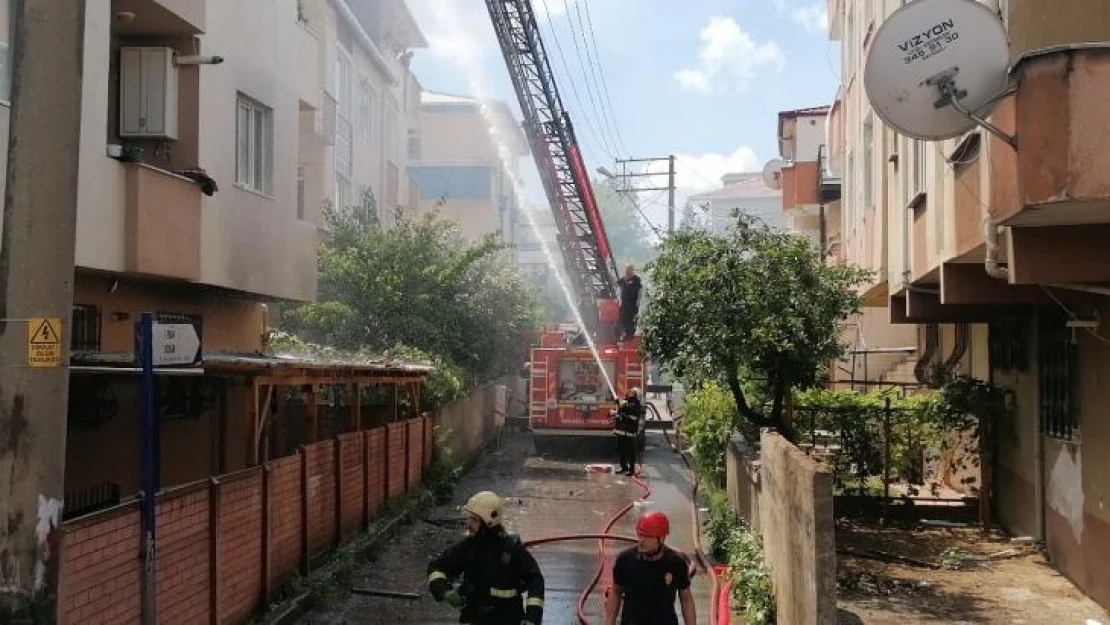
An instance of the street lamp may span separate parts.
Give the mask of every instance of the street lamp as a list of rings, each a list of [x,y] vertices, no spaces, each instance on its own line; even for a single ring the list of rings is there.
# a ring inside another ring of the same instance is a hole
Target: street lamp
[[[603,166],[599,166],[596,170],[596,172],[609,179],[614,180],[618,177]]]

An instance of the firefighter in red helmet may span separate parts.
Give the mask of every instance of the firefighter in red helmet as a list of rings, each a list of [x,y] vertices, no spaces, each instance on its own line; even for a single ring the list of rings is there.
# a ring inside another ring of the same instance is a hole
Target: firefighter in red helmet
[[[639,518],[636,525],[638,544],[622,552],[613,565],[613,585],[606,598],[605,625],[679,625],[674,606],[676,595],[679,601],[684,625],[696,625],[697,620],[687,561],[682,555],[666,546],[665,541],[669,533],[669,520],[662,511],[647,511]]]

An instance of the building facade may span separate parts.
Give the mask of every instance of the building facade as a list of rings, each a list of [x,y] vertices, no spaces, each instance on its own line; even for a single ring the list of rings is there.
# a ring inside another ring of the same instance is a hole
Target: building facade
[[[117,0],[85,3],[82,98],[73,315],[71,321],[71,384],[66,466],[67,501],[128,496],[138,490],[138,384],[133,368],[107,373],[102,365],[130,361],[135,349],[135,324],[142,312],[154,312],[160,322],[191,323],[200,329],[205,354],[259,352],[264,348],[268,301],[313,301],[317,283],[317,244],[328,204],[355,205],[341,185],[370,190],[384,207],[404,207],[411,198],[404,167],[404,138],[416,119],[418,86],[407,66],[405,51],[424,42],[403,0],[346,3],[342,0]],[[245,388],[238,379],[200,376],[157,377],[162,419],[162,485],[179,484],[245,465],[246,424],[226,416],[246,407]],[[0,0],[2,54],[0,140],[7,140],[11,58],[11,0]]]
[[[519,158],[528,154],[527,140],[507,104],[499,101],[483,101],[470,97],[424,91],[420,108],[420,133],[410,137],[409,172],[419,196],[419,210],[423,213],[435,211],[447,218],[457,221],[462,235],[470,241],[492,233],[505,243],[515,244],[518,225],[521,221],[518,192],[513,182],[519,175]]]
[[[990,122],[1018,138],[1015,147],[977,127],[960,136],[946,141],[921,141],[900,135],[876,117],[863,90],[862,74],[870,44],[879,25],[906,1],[829,0],[830,36],[842,44],[842,84],[830,114],[829,171],[843,179],[838,259],[874,270],[876,279],[865,290],[870,305],[887,311],[891,323],[914,328],[918,337],[916,376],[923,384],[935,384],[943,375],[966,374],[1012,389],[1016,411],[1011,436],[999,440],[991,499],[996,520],[1011,532],[1041,541],[1052,563],[1095,600],[1110,606],[1110,580],[1104,566],[1110,555],[1110,513],[1104,504],[1110,492],[1110,462],[1098,452],[1110,438],[1101,373],[1110,363],[1107,295],[1110,174],[1097,164],[1109,157],[1107,111],[1099,96],[1110,84],[1110,62],[1104,46],[1080,43],[1110,39],[1110,5],[1096,0],[1080,0],[1061,6],[1028,0],[983,2],[997,13],[1009,36],[1013,89],[990,114]]]
[[[688,207],[700,213],[699,218],[703,220],[707,229],[714,233],[723,234],[735,221],[733,215],[735,211],[739,211],[776,230],[785,231],[790,226],[782,211],[782,192],[768,187],[764,182],[762,174],[758,173],[730,173],[721,177],[722,188],[713,191],[690,196],[687,201]]]

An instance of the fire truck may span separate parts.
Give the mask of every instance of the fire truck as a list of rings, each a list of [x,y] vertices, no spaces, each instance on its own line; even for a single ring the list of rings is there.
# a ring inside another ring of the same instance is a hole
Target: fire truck
[[[552,325],[542,329],[538,343],[531,348],[528,369],[528,419],[539,451],[551,449],[560,441],[579,446],[592,440],[612,443],[610,412],[630,388],[645,388],[645,368],[637,337],[619,342],[618,272],[571,121],[559,94],[530,0],[485,0],[523,115],[523,126],[557,227],[557,243],[566,277],[581,323]]]

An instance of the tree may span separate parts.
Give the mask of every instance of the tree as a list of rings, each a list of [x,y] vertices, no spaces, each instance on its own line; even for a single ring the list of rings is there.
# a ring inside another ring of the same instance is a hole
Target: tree
[[[866,273],[850,266],[826,266],[809,240],[791,234],[775,232],[738,213],[737,226],[724,236],[697,230],[678,231],[664,243],[660,256],[649,265],[649,275],[656,288],[652,306],[644,312],[644,350],[653,360],[666,363],[680,376],[698,383],[721,381],[731,394],[739,416],[746,428],[775,427],[787,437],[794,435],[783,417],[786,399],[793,388],[808,388],[817,383],[821,365],[839,357],[845,348],[838,340],[838,325],[860,309],[862,301],[855,289],[866,279]],[[751,400],[752,394],[767,398],[771,403],[769,410]]]
[[[634,204],[632,198],[627,196],[623,197],[610,180],[596,181],[592,184],[595,196],[614,258],[618,265],[618,269],[622,271],[624,265],[631,264],[639,268],[645,265],[657,256],[658,251],[653,243],[649,227]]]
[[[470,245],[462,241],[454,223],[432,214],[416,220],[403,219],[392,229],[367,224],[357,216],[328,212],[329,233],[320,247],[318,301],[290,311],[285,327],[305,339],[347,350],[383,353],[401,346],[434,355],[465,370],[473,379],[484,380],[515,370],[519,366],[521,338],[538,324],[538,293],[524,278],[511,257],[491,236]]]

